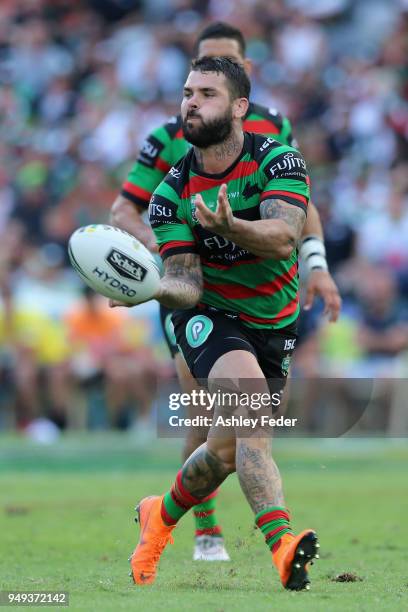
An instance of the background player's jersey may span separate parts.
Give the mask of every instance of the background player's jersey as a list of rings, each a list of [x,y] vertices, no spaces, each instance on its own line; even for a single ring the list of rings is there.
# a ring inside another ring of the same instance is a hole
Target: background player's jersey
[[[252,327],[280,328],[290,324],[297,318],[299,311],[298,290],[297,255],[296,249],[289,260],[264,259],[256,256],[225,238],[203,228],[197,220],[195,213],[195,194],[200,193],[207,207],[214,211],[217,205],[218,192],[222,183],[227,183],[227,193],[234,217],[251,221],[260,219],[259,204],[264,200],[270,198],[283,200],[306,211],[309,198],[308,177],[304,160],[298,151],[271,138],[245,132],[243,152],[232,166],[222,174],[210,175],[197,170],[193,148],[173,168],[152,195],[149,210],[150,222],[156,237],[162,259],[175,254],[192,252],[200,254],[204,280],[204,293],[201,303],[238,314],[244,323]]]
[[[179,115],[169,120],[166,124],[151,133],[144,142],[137,161],[132,168],[122,187],[121,195],[147,209],[151,195],[157,186],[163,179],[169,170],[186,154],[191,145],[183,137],[181,116]],[[248,111],[243,124],[244,131],[261,134],[271,137],[284,144],[295,146],[292,134],[291,125],[288,119],[279,114],[276,110],[267,108],[250,102]]]

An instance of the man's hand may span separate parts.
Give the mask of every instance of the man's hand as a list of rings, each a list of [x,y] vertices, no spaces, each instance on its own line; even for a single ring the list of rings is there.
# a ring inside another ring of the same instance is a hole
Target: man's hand
[[[195,197],[196,215],[203,228],[208,229],[219,235],[223,235],[231,230],[234,223],[234,219],[227,195],[227,184],[222,184],[219,190],[217,200],[217,208],[215,213],[208,209],[203,200],[202,196],[198,193]]]
[[[135,305],[136,304],[131,304],[123,302],[117,300],[109,299],[109,306],[110,308],[119,307],[127,307],[129,308]]]
[[[304,310],[310,310],[312,306],[315,297],[320,296],[324,302],[324,314],[329,316],[329,322],[336,322],[339,316],[341,305],[341,299],[336,285],[332,277],[328,271],[320,269],[315,269],[310,272],[307,283],[307,289],[306,298],[304,306]]]

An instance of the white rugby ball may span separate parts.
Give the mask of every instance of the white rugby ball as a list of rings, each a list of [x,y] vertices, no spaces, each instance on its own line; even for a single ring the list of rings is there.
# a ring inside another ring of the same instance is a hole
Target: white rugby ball
[[[85,283],[95,291],[109,298],[128,303],[137,304],[150,299],[157,291],[160,280],[159,268],[153,256],[144,245],[133,236],[122,230],[111,225],[90,225],[80,228],[73,233],[68,243],[68,254],[73,267]]]

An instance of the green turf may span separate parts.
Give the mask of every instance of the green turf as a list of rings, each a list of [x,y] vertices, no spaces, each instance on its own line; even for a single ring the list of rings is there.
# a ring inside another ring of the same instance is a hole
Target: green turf
[[[252,528],[252,516],[241,494],[235,476],[225,483],[219,498],[219,514],[223,522],[231,563],[192,563],[192,517],[185,517],[175,533],[175,544],[165,551],[156,585],[139,589],[130,583],[127,559],[136,541],[137,529],[132,520],[132,509],[139,497],[149,493],[163,492],[173,480],[179,450],[174,443],[139,451],[123,438],[108,438],[100,449],[101,439],[68,439],[54,449],[37,450],[32,445],[6,441],[0,451],[0,590],[66,590],[70,592],[70,610],[156,610],[252,611],[363,611],[408,609],[407,494],[406,480],[408,449],[404,444],[357,442],[279,442],[276,452],[284,479],[287,502],[292,512],[295,530],[310,526],[318,528],[321,545],[321,558],[312,569],[312,588],[310,592],[290,593],[282,589],[260,533]],[[353,572],[363,579],[360,583],[333,583],[333,577],[344,572]]]

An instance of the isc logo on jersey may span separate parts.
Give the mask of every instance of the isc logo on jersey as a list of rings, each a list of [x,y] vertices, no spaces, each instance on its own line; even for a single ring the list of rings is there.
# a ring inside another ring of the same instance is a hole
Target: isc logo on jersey
[[[268,137],[263,143],[259,149],[261,152],[265,150],[272,144],[273,144],[274,140],[272,138]]]

